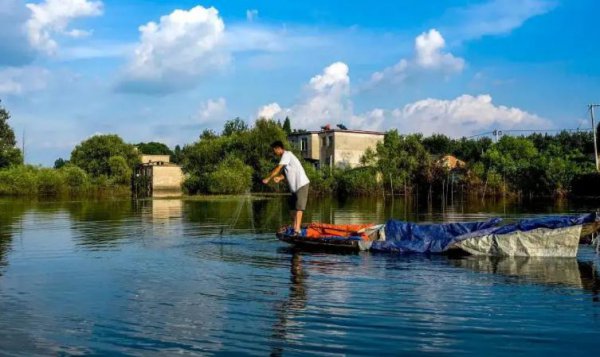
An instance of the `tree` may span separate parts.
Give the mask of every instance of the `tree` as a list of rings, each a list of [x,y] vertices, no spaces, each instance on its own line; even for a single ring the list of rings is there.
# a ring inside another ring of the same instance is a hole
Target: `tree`
[[[213,139],[218,137],[218,136],[213,130],[209,129],[204,129],[201,134],[199,138],[201,139],[199,140],[208,140]]]
[[[16,146],[16,141],[13,129],[8,125],[8,121],[10,118],[10,113],[5,108],[0,105],[0,168],[10,167],[8,166],[18,165],[23,163],[23,159],[21,151]]]
[[[286,133],[289,136],[292,132],[291,123],[290,118],[286,116],[286,117],[283,124],[283,129]]]
[[[162,143],[157,142],[153,142],[143,143],[144,142],[134,145],[138,150],[140,154],[153,155],[167,155],[171,156],[173,153],[170,148],[166,145]]]
[[[58,158],[54,163],[54,169],[60,169],[69,163],[69,161],[67,160],[61,159],[63,158]]]
[[[122,184],[128,184],[131,178],[132,173],[132,169],[128,165],[127,161],[124,157],[119,155],[116,155],[109,158],[108,162],[110,170],[110,177],[112,177],[115,183]]]
[[[85,171],[92,177],[97,177],[103,175],[108,177],[112,176],[113,171],[109,162],[112,157],[119,156],[123,159],[129,169],[133,169],[139,162],[139,157],[133,145],[127,144],[117,135],[95,135],[76,146],[71,155],[71,163],[81,168]]]
[[[237,118],[230,120],[229,120],[225,123],[222,135],[226,136],[230,136],[236,133],[240,133],[244,132],[248,130],[248,126],[243,120],[238,117]]]
[[[176,164],[179,164],[182,160],[182,151],[180,145],[176,145],[172,156],[171,159],[172,162]]]

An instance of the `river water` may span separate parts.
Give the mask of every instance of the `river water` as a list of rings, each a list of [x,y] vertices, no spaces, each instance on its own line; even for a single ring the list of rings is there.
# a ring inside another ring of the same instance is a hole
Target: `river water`
[[[285,198],[246,199],[48,202],[0,199],[0,355],[217,355],[240,354],[269,355],[396,355],[404,353],[516,355],[598,354],[600,335],[600,259],[590,246],[581,246],[577,259],[493,259],[489,258],[378,254],[336,254],[296,250],[276,240],[273,233],[287,218]],[[380,198],[337,200],[311,197],[307,220],[335,223],[379,223],[390,217],[415,221],[467,221],[499,216],[509,220],[546,214],[588,212],[597,208],[597,202],[459,203],[447,207]]]

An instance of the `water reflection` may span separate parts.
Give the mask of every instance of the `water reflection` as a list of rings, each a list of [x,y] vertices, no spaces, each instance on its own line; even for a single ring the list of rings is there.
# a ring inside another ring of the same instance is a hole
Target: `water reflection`
[[[306,308],[308,299],[307,293],[308,291],[305,281],[307,277],[307,273],[303,270],[302,254],[300,250],[295,249],[290,251],[292,252],[290,266],[290,282],[288,298],[278,303],[275,308],[275,323],[273,327],[272,340],[271,356],[282,356],[284,352],[284,346],[292,340],[297,340],[302,336],[298,336],[299,332],[293,332],[300,330],[301,323],[294,322],[294,318]]]
[[[580,261],[576,258],[510,257],[492,257],[468,256],[463,258],[449,259],[450,265],[475,271],[481,273],[487,273],[505,276],[508,283],[530,283],[561,287],[576,288],[591,292],[595,301],[597,301],[600,288],[600,279],[597,268],[594,262],[586,262]]]

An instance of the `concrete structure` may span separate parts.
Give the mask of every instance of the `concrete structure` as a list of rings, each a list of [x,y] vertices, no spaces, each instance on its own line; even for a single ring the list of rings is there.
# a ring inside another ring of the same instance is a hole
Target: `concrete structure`
[[[299,150],[304,159],[314,162],[316,166],[321,167],[329,166],[350,168],[360,166],[360,159],[368,148],[375,149],[377,143],[382,142],[385,134],[381,132],[354,130],[330,129],[329,130],[302,132],[304,133],[293,133],[288,138],[291,144]]]
[[[168,155],[147,155],[141,154],[140,159],[142,164],[155,163],[163,162],[164,163],[169,163],[170,161],[170,156]]]
[[[182,194],[182,186],[184,179],[183,171],[180,166],[170,163],[170,159],[168,155],[141,155],[141,164],[136,168],[132,182],[132,190],[136,196],[150,196],[155,197],[178,196]]]

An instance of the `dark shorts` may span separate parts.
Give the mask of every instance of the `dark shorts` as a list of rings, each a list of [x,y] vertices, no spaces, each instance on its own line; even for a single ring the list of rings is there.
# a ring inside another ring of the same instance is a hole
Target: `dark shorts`
[[[290,210],[301,211],[305,211],[307,203],[309,188],[309,184],[307,184],[299,188],[297,192],[291,194],[289,200],[289,204]]]

